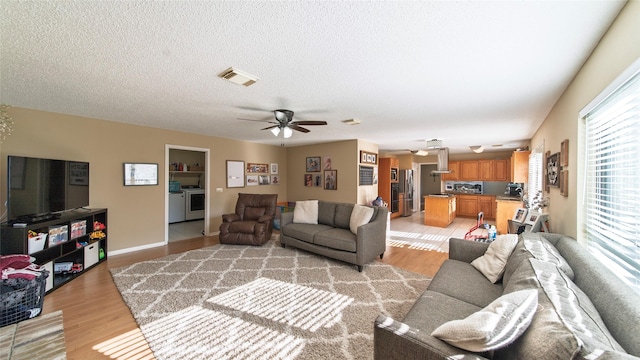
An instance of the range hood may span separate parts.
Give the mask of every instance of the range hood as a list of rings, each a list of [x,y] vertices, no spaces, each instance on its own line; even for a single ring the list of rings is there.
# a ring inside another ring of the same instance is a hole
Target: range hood
[[[452,172],[448,169],[449,154],[449,151],[447,147],[437,148],[437,170],[433,170],[430,174],[448,174]]]

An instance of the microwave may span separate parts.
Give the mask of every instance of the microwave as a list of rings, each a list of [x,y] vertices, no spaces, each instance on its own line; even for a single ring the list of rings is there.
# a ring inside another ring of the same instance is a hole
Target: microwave
[[[398,181],[398,169],[396,168],[392,168],[391,171],[391,181]]]

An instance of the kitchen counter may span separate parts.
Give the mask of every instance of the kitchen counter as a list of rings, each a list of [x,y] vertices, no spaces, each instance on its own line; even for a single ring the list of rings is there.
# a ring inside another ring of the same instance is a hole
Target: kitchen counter
[[[456,218],[456,197],[448,194],[437,194],[431,195],[424,196],[424,209],[425,207],[424,224],[426,225],[440,227],[447,227]]]
[[[508,220],[512,219],[517,209],[524,207],[521,199],[512,197],[511,198],[507,197],[504,198],[501,196],[496,198],[497,209],[496,210],[496,226],[498,234],[508,234]]]

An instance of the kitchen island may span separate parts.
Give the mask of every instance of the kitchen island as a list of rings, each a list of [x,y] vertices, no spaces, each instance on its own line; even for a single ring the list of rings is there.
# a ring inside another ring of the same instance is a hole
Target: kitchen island
[[[424,220],[425,225],[440,227],[447,227],[456,218],[456,196],[448,194],[444,194],[440,195],[430,195],[424,196],[424,207],[425,211]]]

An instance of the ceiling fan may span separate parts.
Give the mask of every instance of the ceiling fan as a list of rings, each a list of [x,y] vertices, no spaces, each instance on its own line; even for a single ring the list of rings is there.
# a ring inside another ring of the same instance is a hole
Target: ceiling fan
[[[278,109],[273,111],[275,120],[262,120],[238,118],[240,120],[263,122],[269,123],[274,125],[261,129],[262,130],[270,130],[277,137],[282,130],[283,134],[283,138],[288,138],[292,136],[294,130],[299,131],[307,134],[310,130],[303,127],[300,125],[308,126],[323,125],[327,125],[327,121],[293,121],[294,112],[286,109]]]

